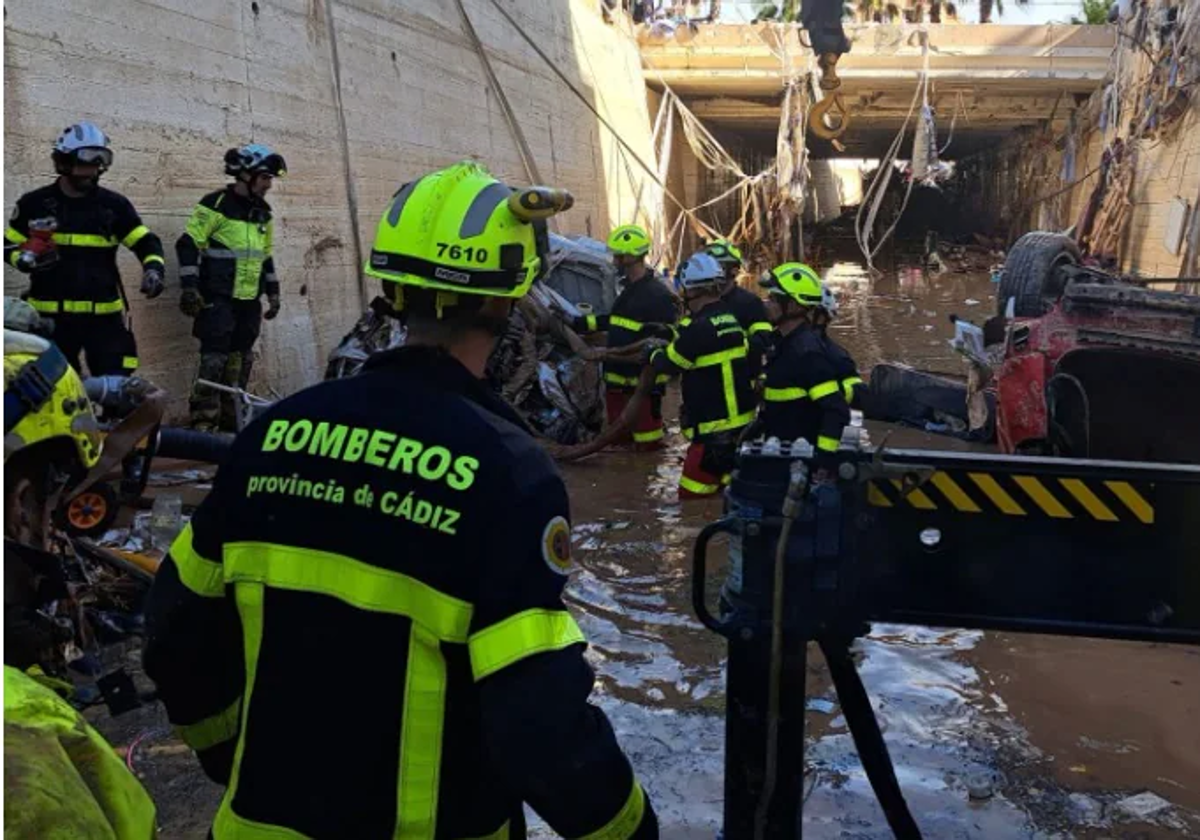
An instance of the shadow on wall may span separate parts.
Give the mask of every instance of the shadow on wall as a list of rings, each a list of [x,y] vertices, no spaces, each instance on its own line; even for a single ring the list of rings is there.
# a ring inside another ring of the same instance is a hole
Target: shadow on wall
[[[127,251],[120,256],[145,375],[170,391],[172,415],[182,414],[198,351],[188,321],[177,309],[179,285],[172,246],[197,199],[224,184],[222,160],[226,148],[252,141],[270,144],[286,157],[290,170],[270,194],[276,217],[275,261],[283,288],[283,314],[263,328],[253,388],[288,393],[320,378],[326,355],[358,317],[375,288],[359,286],[358,256],[368,254],[379,212],[402,182],[463,158],[477,158],[514,185],[532,182],[531,171],[576,193],[576,208],[558,220],[561,233],[604,237],[611,225],[629,220],[656,200],[653,185],[587,105],[599,110],[643,160],[652,161],[651,130],[638,52],[625,21],[605,25],[596,4],[581,0],[455,0],[235,0],[182,8],[139,0],[110,0],[65,16],[42,3],[11,6],[5,20],[5,195],[10,209],[18,195],[51,181],[50,145],[65,125],[82,118],[97,122],[111,137],[116,159],[102,183],[127,195],[168,247],[168,293],[151,302],[136,295],[138,267]],[[584,101],[570,91],[519,32],[523,31],[572,82]],[[7,269],[6,292],[22,289],[24,278]]]

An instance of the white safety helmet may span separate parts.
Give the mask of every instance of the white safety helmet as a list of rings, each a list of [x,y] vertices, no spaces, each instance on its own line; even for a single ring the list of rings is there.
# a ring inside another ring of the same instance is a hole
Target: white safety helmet
[[[822,282],[821,291],[821,306],[828,314],[832,318],[837,317],[839,306],[837,297],[833,290],[826,284]]]
[[[59,168],[75,163],[98,165],[102,172],[112,165],[113,157],[109,139],[93,122],[81,121],[64,129],[55,142],[52,153]]]
[[[679,268],[675,280],[676,288],[681,292],[704,289],[710,286],[718,285],[724,283],[725,273],[723,266],[711,255],[702,251],[694,254]]]

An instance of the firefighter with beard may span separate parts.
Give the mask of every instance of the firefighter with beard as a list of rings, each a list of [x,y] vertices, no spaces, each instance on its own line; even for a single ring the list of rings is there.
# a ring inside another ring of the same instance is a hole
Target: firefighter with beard
[[[185,230],[176,243],[182,290],[179,309],[194,320],[192,335],[200,340],[200,359],[196,378],[244,389],[249,381],[253,363],[253,349],[262,329],[262,320],[273,320],[281,310],[280,284],[275,271],[273,252],[274,230],[272,207],[264,200],[275,179],[287,174],[283,157],[260,143],[226,151],[225,172],[234,179],[227,187],[204,196],[193,210]],[[217,427],[236,430],[235,403],[229,394],[219,393],[197,382],[193,386],[190,402],[192,426],[208,431]],[[268,306],[264,313],[260,298],[266,294]]]
[[[145,226],[131,202],[121,194],[100,186],[98,181],[114,162],[109,138],[93,123],[82,121],[65,128],[54,144],[52,158],[58,177],[53,183],[19,197],[5,233],[5,256],[10,265],[31,276],[26,302],[54,323],[53,339],[76,371],[81,370],[80,356],[85,356],[89,375],[130,375],[139,366],[138,353],[117,261],[117,249],[122,245],[133,251],[142,266],[141,294],[153,299],[164,291],[164,260],[161,240]]]

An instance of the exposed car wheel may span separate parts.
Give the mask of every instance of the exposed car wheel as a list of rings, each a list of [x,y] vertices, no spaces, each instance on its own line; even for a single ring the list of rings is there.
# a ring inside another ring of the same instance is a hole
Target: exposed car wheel
[[[1014,299],[1014,314],[1018,317],[1037,317],[1046,313],[1057,301],[1064,291],[1065,279],[1058,270],[1060,266],[1077,264],[1081,253],[1074,240],[1063,234],[1044,232],[1030,232],[1021,237],[1009,252],[1004,267],[997,296],[997,314],[1004,315],[1010,299]]]

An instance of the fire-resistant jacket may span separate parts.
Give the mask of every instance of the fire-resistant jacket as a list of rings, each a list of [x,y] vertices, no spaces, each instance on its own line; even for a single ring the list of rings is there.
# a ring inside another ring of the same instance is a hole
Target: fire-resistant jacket
[[[279,284],[275,271],[272,252],[274,226],[270,205],[262,199],[240,196],[232,185],[204,196],[194,208],[185,230],[175,244],[180,267],[180,280],[183,288],[198,287],[202,297],[222,296],[245,300],[257,299],[264,293],[270,296],[279,295]]]
[[[588,315],[577,320],[576,329],[585,332],[607,331],[607,347],[612,348],[624,347],[649,337],[663,337],[679,317],[676,298],[663,282],[649,272],[642,279],[625,285],[615,301],[610,313],[606,315]],[[636,363],[605,362],[604,379],[608,387],[635,388],[641,370]],[[663,377],[659,384],[667,380]]]
[[[774,330],[768,318],[764,301],[760,297],[744,287],[734,284],[722,298],[729,309],[737,318],[740,325],[746,333],[750,349],[751,376],[757,376],[761,370],[763,357],[769,350],[773,340]]]
[[[155,835],[155,809],[152,799],[116,752],[63,697],[18,669],[4,666],[4,835],[12,840],[151,840]]]
[[[657,837],[657,820],[603,713],[586,702],[595,677],[583,657],[585,639],[560,598],[570,564],[571,533],[567,493],[557,469],[510,409],[451,356],[416,346],[378,354],[355,377],[318,384],[276,404],[239,436],[208,497],[168,553],[148,600],[145,664],[174,723],[213,779],[229,786],[212,827],[216,838],[523,838],[522,801],[530,804],[561,836],[621,839]]]
[[[837,374],[845,400],[850,407],[856,407],[860,401],[861,386],[863,382],[858,370],[856,362],[845,348],[825,333],[824,339],[829,357]]]
[[[118,245],[130,248],[144,266],[164,264],[161,239],[145,226],[130,201],[119,193],[99,186],[80,197],[68,197],[55,182],[19,197],[5,233],[5,258],[14,267],[24,245],[30,237],[30,222],[51,218],[57,223],[52,238],[57,250],[57,260],[31,273],[28,303],[42,314],[88,314],[103,315],[123,311],[125,304],[117,262]]]
[[[764,435],[785,440],[805,439],[820,453],[832,453],[837,451],[843,429],[849,421],[849,408],[844,389],[845,371],[840,368],[841,357],[834,353],[827,339],[820,333],[802,325],[780,339],[767,365],[761,417]]]
[[[747,338],[735,315],[722,299],[679,321],[679,334],[669,345],[653,354],[650,361],[659,374],[682,372],[683,418],[680,429],[686,438],[702,441],[709,436],[742,428],[754,420],[754,399]]]

